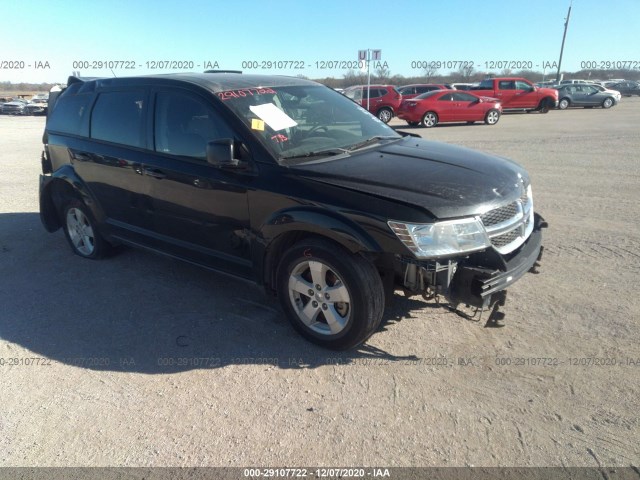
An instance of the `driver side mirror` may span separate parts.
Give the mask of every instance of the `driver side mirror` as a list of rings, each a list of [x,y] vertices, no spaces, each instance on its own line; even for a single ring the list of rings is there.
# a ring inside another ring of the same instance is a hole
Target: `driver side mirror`
[[[221,168],[244,168],[239,159],[234,158],[234,140],[230,138],[224,138],[208,142],[206,149],[206,156],[208,164]]]

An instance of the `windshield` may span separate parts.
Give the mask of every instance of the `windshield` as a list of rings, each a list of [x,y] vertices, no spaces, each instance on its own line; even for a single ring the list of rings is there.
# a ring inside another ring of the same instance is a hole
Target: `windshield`
[[[345,96],[331,89],[318,85],[306,85],[302,86],[265,87],[219,92],[218,96],[251,130],[254,134],[271,152],[279,162],[284,163],[315,160],[319,157],[341,154],[379,142],[402,138],[399,134]]]

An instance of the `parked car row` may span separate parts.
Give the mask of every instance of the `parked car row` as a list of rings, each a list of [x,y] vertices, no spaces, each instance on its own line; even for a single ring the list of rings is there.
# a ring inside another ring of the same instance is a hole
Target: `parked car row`
[[[46,115],[48,103],[48,94],[37,94],[30,101],[20,98],[15,98],[9,101],[2,103],[0,107],[0,113],[11,115]]]
[[[358,85],[347,88],[342,93],[374,114],[384,123],[388,123],[394,116],[406,120],[409,125],[431,127],[444,122],[469,122],[483,121],[492,126],[498,122],[503,109],[516,109],[537,110],[545,113],[550,109],[556,107],[558,100],[558,90],[536,87],[524,78],[495,78],[486,80],[475,86],[470,84],[418,84],[408,85],[397,88],[390,85]]]
[[[369,102],[367,98],[368,87],[365,85],[358,85],[350,87],[346,89],[335,89],[362,106],[378,117],[381,121],[388,123],[394,116],[398,116],[402,101],[414,98],[429,92],[443,90],[468,90],[472,88],[473,84],[459,83],[452,84],[414,84],[397,87],[389,85],[373,85],[369,86],[370,94]]]
[[[342,93],[374,114],[386,124],[395,116],[406,121],[411,126],[421,125],[428,128],[444,122],[464,122],[471,123],[482,121],[489,125],[495,125],[504,110],[521,110],[545,113],[554,108],[565,109],[572,107],[590,108],[595,107],[609,108],[620,102],[622,96],[627,95],[640,94],[640,83],[628,81],[618,82],[608,87],[598,83],[573,80],[565,80],[560,84],[551,84],[547,82],[534,84],[524,78],[512,77],[487,78],[478,84],[415,84],[398,87],[387,85],[371,85],[369,99],[367,85],[358,85],[347,88]]]

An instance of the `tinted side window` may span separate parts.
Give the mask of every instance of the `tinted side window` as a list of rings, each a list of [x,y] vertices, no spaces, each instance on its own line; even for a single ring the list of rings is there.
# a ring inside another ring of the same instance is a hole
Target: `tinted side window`
[[[515,82],[513,81],[499,81],[498,89],[503,90],[511,90],[515,89]]]
[[[418,93],[425,93],[429,91],[431,91],[438,90],[439,88],[435,86],[424,86],[422,87],[418,87]]]
[[[47,123],[47,129],[53,131],[78,135],[88,136],[88,132],[89,125],[87,119],[91,101],[93,98],[93,94],[75,94],[71,92],[64,92],[58,99]]]
[[[369,98],[376,98],[381,97],[387,94],[387,90],[385,89],[371,87],[370,89],[370,93],[371,97]],[[363,96],[366,100],[367,96],[368,90],[365,86],[363,89]]]
[[[471,95],[464,93],[457,92],[457,93],[452,94],[453,96],[453,100],[456,101],[473,102],[477,101],[477,98]]]
[[[212,107],[199,98],[179,92],[159,92],[156,97],[155,119],[154,134],[156,151],[176,155],[206,159],[206,144],[213,140],[224,138],[234,138],[234,133],[228,125]]]
[[[99,95],[91,116],[91,138],[137,147],[144,147],[143,134],[143,122],[146,105],[145,95],[143,91],[118,91],[114,92],[104,92]]]
[[[520,81],[516,81],[516,87],[514,87],[518,90],[528,90],[531,88],[530,85],[525,82]]]

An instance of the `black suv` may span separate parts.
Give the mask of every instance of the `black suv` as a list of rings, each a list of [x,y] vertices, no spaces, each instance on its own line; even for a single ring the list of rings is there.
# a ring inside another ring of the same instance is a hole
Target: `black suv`
[[[353,347],[366,340],[379,327],[387,300],[398,287],[407,293],[446,299],[451,307],[462,303],[481,310],[494,309],[505,301],[504,289],[534,267],[541,251],[540,217],[534,213],[529,175],[518,165],[502,158],[400,134],[339,93],[314,82],[297,78],[220,73],[203,73],[100,79],[69,78],[67,89],[51,97],[45,133],[40,182],[41,220],[50,233],[62,227],[74,253],[91,260],[105,255],[113,245],[122,244],[145,248],[260,283],[279,297],[291,323],[303,336],[323,346],[337,349]]]

